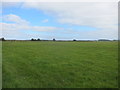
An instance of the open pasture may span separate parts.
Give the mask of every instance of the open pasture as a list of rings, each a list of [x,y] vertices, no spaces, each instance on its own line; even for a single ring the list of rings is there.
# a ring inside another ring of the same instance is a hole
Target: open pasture
[[[117,82],[118,84],[118,54],[117,49],[118,51],[118,46],[117,42],[68,42],[38,41],[8,41],[4,41],[2,45],[2,54],[3,76],[3,88],[113,88],[118,87]]]

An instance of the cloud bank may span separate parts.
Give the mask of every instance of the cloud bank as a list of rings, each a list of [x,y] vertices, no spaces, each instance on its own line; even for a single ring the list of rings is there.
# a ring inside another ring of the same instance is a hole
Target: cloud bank
[[[32,26],[29,24],[31,23],[23,19],[18,16],[13,14],[8,14],[10,15],[6,15],[2,17],[3,21],[6,21],[6,23],[0,23],[0,26],[2,26],[2,36],[4,36],[8,38],[12,38],[10,37],[15,38],[17,37],[22,38],[26,38],[28,34],[27,35],[23,32],[26,31],[32,31],[30,32],[35,31],[46,32],[44,31],[51,32],[52,31],[62,29],[58,27],[54,27],[50,26],[52,27],[42,26]]]
[[[102,38],[117,39],[118,37],[118,28],[117,30],[118,24],[118,7],[116,1],[115,3],[107,2],[78,2],[62,2],[58,3],[52,2],[23,2],[21,5],[19,2],[20,7],[25,9],[28,8],[33,8],[44,12],[44,14],[54,17],[56,22],[63,25],[76,26],[82,26],[93,27],[97,29],[96,31],[87,31],[83,32],[83,31],[76,32],[76,30],[71,30],[58,27],[52,27],[54,26],[49,27],[45,26],[31,26],[29,21],[27,21],[23,19],[16,15],[11,14],[9,15],[3,16],[3,20],[9,22],[14,22],[12,23],[1,23],[3,27],[3,35],[6,34],[6,31],[13,30],[16,32],[17,31],[24,30],[41,31],[39,32],[44,31],[48,32],[51,31],[52,33],[59,32],[58,30],[61,30],[61,32],[65,32],[65,29],[67,32],[65,33],[67,34],[69,39],[69,32],[74,33],[75,31],[76,38],[87,38],[95,39]],[[48,19],[44,20],[41,22],[47,23],[48,21]],[[7,6],[12,6],[11,4],[5,4],[7,8]],[[13,7],[14,6],[18,5],[18,3],[13,5]],[[60,36],[53,35],[53,36],[58,37]],[[71,38],[75,37],[74,34]],[[10,28],[5,28],[8,27]]]

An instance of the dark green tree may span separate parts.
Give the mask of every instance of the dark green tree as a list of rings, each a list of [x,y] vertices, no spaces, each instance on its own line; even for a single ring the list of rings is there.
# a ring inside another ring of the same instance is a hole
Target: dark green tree
[[[37,40],[38,41],[40,41],[39,37]]]
[[[56,41],[54,37],[53,40],[54,41]]]
[[[31,40],[32,41],[34,41],[33,37]]]
[[[76,41],[76,39],[73,39],[73,41]]]
[[[0,39],[3,41],[5,41],[5,39],[3,38]]]

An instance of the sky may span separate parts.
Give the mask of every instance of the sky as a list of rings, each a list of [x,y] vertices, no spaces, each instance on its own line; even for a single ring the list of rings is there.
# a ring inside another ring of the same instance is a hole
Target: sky
[[[34,38],[47,39],[51,40],[54,38],[60,40],[71,40],[75,39],[80,40],[88,40],[107,39],[117,39],[118,37],[118,7],[116,2],[67,2],[36,2],[38,1],[32,2],[26,2],[22,1],[24,2],[2,2],[2,6],[0,6],[0,16],[0,27],[2,27],[2,33],[0,37],[3,37],[7,39],[15,39],[24,40]]]

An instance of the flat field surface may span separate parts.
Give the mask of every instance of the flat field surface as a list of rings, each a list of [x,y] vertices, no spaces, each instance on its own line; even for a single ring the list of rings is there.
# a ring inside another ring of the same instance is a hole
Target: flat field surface
[[[3,71],[2,70],[3,76],[3,88],[113,88],[118,87],[117,82],[118,84],[118,46],[117,42],[63,42],[43,41],[38,42],[30,41],[5,41],[4,43],[3,41],[2,53],[3,63],[2,61],[3,69],[2,67]]]

